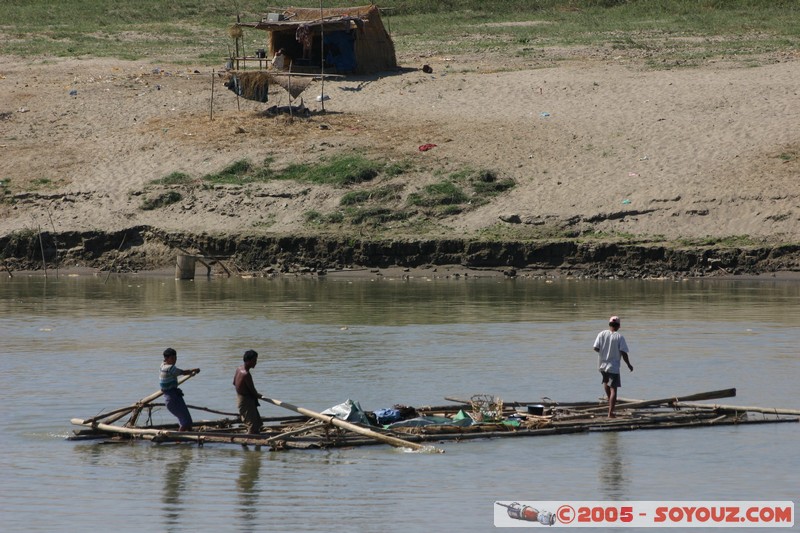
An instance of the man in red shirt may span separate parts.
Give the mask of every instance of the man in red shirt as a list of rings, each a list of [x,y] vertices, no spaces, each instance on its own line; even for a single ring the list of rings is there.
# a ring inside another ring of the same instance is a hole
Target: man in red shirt
[[[256,366],[258,358],[258,353],[253,350],[247,350],[243,356],[243,365],[237,368],[233,381],[237,394],[237,403],[240,416],[249,434],[256,434],[260,433],[262,426],[262,420],[258,408],[259,404],[258,400],[263,397],[255,388],[252,376],[249,371]]]

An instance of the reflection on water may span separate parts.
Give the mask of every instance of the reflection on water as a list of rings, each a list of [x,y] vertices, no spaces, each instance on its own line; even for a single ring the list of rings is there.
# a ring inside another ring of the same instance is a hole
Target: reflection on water
[[[612,501],[624,499],[627,490],[627,486],[624,465],[623,455],[621,449],[620,434],[615,432],[603,432],[599,438],[600,452],[600,459],[598,463],[598,469],[602,491],[602,500]]]
[[[170,445],[176,448],[172,457],[163,464],[164,472],[164,491],[162,501],[163,505],[164,521],[167,530],[172,531],[181,523],[182,516],[185,512],[183,500],[187,485],[187,469],[192,462],[193,452],[186,444]]]
[[[252,451],[244,448],[237,483],[237,488],[239,496],[239,512],[241,524],[241,529],[245,531],[255,531],[258,517],[258,510],[260,495],[258,488],[259,484],[259,478],[263,456],[259,448]]]
[[[131,404],[154,390],[163,347],[174,346],[187,367],[201,367],[204,371],[183,386],[189,403],[235,413],[236,407],[230,380],[245,348],[259,350],[258,386],[267,395],[319,411],[351,398],[370,410],[402,404],[439,405],[445,396],[496,395],[507,401],[535,403],[545,395],[557,401],[595,400],[601,392],[592,342],[611,314],[620,314],[636,372],[625,376],[624,397],[655,399],[737,386],[737,396],[725,403],[797,408],[797,379],[800,374],[800,284],[778,281],[564,281],[469,279],[343,281],[334,279],[177,281],[160,278],[61,277],[57,280],[23,277],[0,280],[0,323],[4,352],[0,357],[0,401],[11,408],[0,410],[1,468],[5,490],[0,489],[0,519],[4,531],[108,530],[110,508],[118,531],[452,531],[489,531],[494,501],[698,499],[789,500],[796,496],[800,424],[552,436],[533,439],[497,439],[443,444],[446,454],[411,454],[381,446],[327,451],[283,452],[211,445],[105,444],[63,441],[70,420]],[[163,408],[152,413],[154,424],[174,421]],[[289,414],[273,406],[263,406],[264,417]]]
[[[566,280],[554,283],[522,279],[462,279],[353,281],[324,279],[201,279],[191,282],[159,278],[112,278],[106,283],[98,277],[60,278],[56,280],[32,277],[0,281],[0,295],[9,314],[27,313],[54,317],[67,314],[71,317],[117,317],[136,320],[153,315],[191,317],[225,316],[231,314],[297,323],[317,323],[391,325],[413,324],[536,321],[559,322],[584,316],[593,318],[610,314],[612,309],[626,317],[646,315],[649,319],[693,320],[700,316],[723,320],[745,320],[749,317],[780,324],[797,319],[788,313],[795,310],[800,292],[800,284],[787,281],[626,281]]]

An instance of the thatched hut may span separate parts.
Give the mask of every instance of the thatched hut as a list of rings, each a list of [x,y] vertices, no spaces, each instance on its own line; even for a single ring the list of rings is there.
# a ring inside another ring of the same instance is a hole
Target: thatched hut
[[[397,65],[394,44],[383,24],[378,6],[373,5],[355,7],[314,9],[308,8],[287,8],[281,13],[269,13],[258,22],[239,22],[236,26],[268,31],[267,45],[270,57],[282,48],[287,59],[286,69],[290,64],[293,72],[319,72],[323,67],[326,72],[366,74],[395,69]]]

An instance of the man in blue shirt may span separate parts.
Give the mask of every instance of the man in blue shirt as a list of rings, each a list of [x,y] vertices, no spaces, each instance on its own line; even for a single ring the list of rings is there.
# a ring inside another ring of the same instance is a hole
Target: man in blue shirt
[[[167,409],[178,418],[179,424],[179,431],[191,431],[193,422],[189,411],[183,398],[183,392],[178,386],[178,376],[183,375],[193,375],[200,372],[199,368],[184,370],[176,367],[177,357],[177,352],[171,348],[167,348],[163,353],[163,362],[160,368],[160,387],[164,397]]]

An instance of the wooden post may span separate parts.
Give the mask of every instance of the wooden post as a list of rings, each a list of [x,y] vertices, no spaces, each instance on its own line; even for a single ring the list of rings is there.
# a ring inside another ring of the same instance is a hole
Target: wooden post
[[[47,268],[45,255],[41,231],[41,227],[39,225],[38,232],[39,242],[42,256],[42,260],[45,277],[46,279],[47,277]]]
[[[211,88],[210,109],[210,121],[213,121],[213,101],[214,97],[215,73],[213,68],[212,70],[212,81]]]
[[[389,435],[385,435],[372,430],[339,419],[332,415],[326,415],[304,408],[295,406],[279,400],[262,397],[263,400],[277,406],[323,421],[359,434],[364,435],[391,445],[396,447],[407,448],[418,451],[428,448],[431,448],[440,454],[445,451],[431,446],[430,447],[407,441]]]
[[[194,280],[196,264],[196,257],[192,255],[187,255],[179,254],[177,257],[175,278],[181,280]]]

